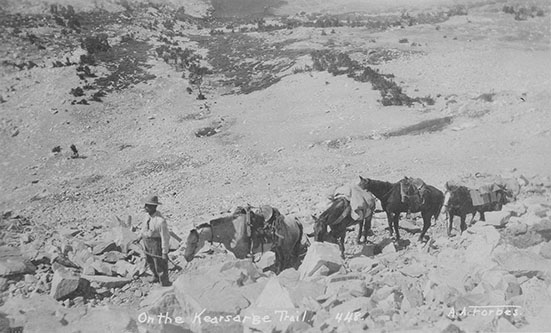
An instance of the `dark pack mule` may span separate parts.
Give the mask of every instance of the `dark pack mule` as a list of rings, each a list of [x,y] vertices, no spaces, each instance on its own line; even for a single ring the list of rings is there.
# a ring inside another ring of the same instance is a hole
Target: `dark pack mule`
[[[317,218],[314,217],[315,221],[314,228],[314,240],[320,242],[326,241],[336,243],[340,246],[341,255],[344,259],[344,242],[348,228],[356,224],[359,225],[357,240],[358,245],[361,241],[363,237],[364,241],[367,237],[367,233],[371,228],[372,215],[375,207],[375,202],[374,198],[368,202],[364,202],[365,207],[361,207],[364,211],[364,218],[356,220],[352,218],[351,214],[352,210],[350,203],[345,197],[339,197],[332,200],[331,205]],[[328,226],[330,230],[328,233]]]
[[[257,234],[273,244],[270,249],[276,256],[276,260],[274,270],[277,275],[283,270],[292,267],[298,268],[299,258],[302,248],[303,226],[296,218],[287,217],[280,213],[277,209],[265,204],[257,214],[262,214],[264,222],[263,230]]]
[[[507,203],[507,190],[501,187],[496,193],[496,199],[494,202],[490,202],[480,205],[474,205],[470,192],[470,189],[465,186],[453,185],[448,182],[445,186],[446,191],[444,208],[448,213],[449,224],[447,230],[447,235],[451,237],[451,232],[453,228],[453,220],[455,216],[460,216],[460,225],[461,235],[467,228],[466,219],[466,215],[473,214],[470,222],[471,226],[477,212],[479,213],[481,221],[485,221],[485,217],[484,212],[501,210],[503,205]]]
[[[360,187],[370,192],[380,200],[382,209],[386,212],[390,234],[392,236],[394,231],[396,240],[400,240],[399,229],[399,220],[402,212],[407,212],[416,213],[420,212],[423,219],[423,228],[418,240],[423,242],[425,234],[431,225],[431,218],[437,219],[444,203],[444,194],[439,190],[433,186],[426,184],[418,203],[411,205],[402,201],[402,188],[401,181],[408,180],[407,178],[395,183],[393,183],[360,177]]]

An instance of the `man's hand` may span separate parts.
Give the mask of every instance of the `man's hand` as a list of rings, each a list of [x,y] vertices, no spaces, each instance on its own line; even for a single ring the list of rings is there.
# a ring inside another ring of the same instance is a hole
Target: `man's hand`
[[[168,261],[169,260],[168,255],[167,253],[163,253],[162,255],[162,259]]]

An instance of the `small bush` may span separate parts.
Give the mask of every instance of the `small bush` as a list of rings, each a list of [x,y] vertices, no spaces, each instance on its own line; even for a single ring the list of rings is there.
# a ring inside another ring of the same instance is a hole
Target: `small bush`
[[[82,88],[80,87],[76,87],[78,88],[72,88],[70,93],[74,96],[77,97],[83,96],[84,94],[84,92]]]
[[[404,39],[400,39],[399,42],[400,43],[409,43],[408,39],[406,38],[402,38]]]
[[[98,35],[86,37],[81,43],[81,47],[85,50],[90,54],[93,54],[107,51],[111,48],[108,42],[107,38],[108,38],[107,34],[98,34]]]
[[[463,5],[457,5],[449,10],[447,14],[448,16],[449,17],[454,16],[458,16],[467,15],[468,13],[468,12],[467,8]]]
[[[364,66],[352,59],[346,53],[341,53],[335,54],[329,51],[324,50],[312,52],[313,69],[319,71],[327,71],[335,75],[340,75],[345,74],[357,81],[362,82],[371,82],[373,90],[378,90],[382,97],[380,101],[383,106],[398,105],[405,105],[410,106],[414,103],[425,103],[430,105],[434,105],[434,101],[431,97],[417,98],[412,98],[403,93],[401,88],[391,79],[395,76],[391,74],[381,74],[376,70],[368,66]]]

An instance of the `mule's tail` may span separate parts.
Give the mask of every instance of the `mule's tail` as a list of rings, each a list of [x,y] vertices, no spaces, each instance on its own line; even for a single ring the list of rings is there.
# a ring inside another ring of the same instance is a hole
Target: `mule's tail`
[[[445,199],[443,198],[440,202],[440,203],[434,214],[435,222],[436,223],[441,212],[444,204]]]

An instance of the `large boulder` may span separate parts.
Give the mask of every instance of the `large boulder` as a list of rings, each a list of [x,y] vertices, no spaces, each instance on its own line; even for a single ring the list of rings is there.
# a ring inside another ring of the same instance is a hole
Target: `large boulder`
[[[528,233],[528,225],[523,222],[517,218],[511,218],[511,219],[507,225],[507,232],[514,236],[515,236]]]
[[[108,263],[97,260],[91,263],[91,267],[93,267],[96,272],[103,275],[112,276],[113,274],[114,269],[113,265]]]
[[[343,275],[336,275],[329,277],[325,294],[329,296],[338,295],[342,296],[347,295],[354,297],[361,297],[365,296],[369,297],[374,290],[368,288],[362,275],[354,274],[347,274]]]
[[[349,326],[350,324],[362,322],[364,317],[368,311],[368,304],[370,303],[370,299],[367,297],[356,297],[342,303],[330,309],[330,319],[326,321],[326,324],[333,326],[340,327],[344,325]]]
[[[354,271],[368,271],[374,266],[378,263],[378,260],[362,255],[360,255],[360,256],[352,258],[349,260],[348,265],[349,268]]]
[[[313,242],[308,249],[307,253],[299,269],[301,279],[309,278],[316,275],[316,272],[321,270],[323,271],[322,275],[329,275],[340,270],[344,262],[343,261],[339,247],[337,244],[325,242]]]
[[[137,324],[134,318],[127,312],[121,309],[117,309],[108,307],[96,308],[91,310],[79,320],[71,323],[61,331],[63,332],[79,332],[84,333],[107,332],[137,332],[138,330]]]
[[[115,263],[120,260],[124,260],[126,257],[127,256],[122,253],[117,251],[110,251],[103,254],[103,261],[114,264]]]
[[[5,303],[0,308],[0,313],[6,313],[10,318],[12,327],[25,327],[27,324],[35,326],[31,322],[32,318],[41,317],[50,317],[52,322],[48,325],[41,320],[43,324],[42,330],[34,331],[37,332],[55,332],[50,330],[50,328],[59,329],[60,319],[55,317],[55,313],[63,309],[63,308],[58,302],[48,295],[39,295],[35,294],[30,297],[26,298],[22,296],[7,299]],[[26,332],[31,330],[23,330]]]
[[[119,288],[131,282],[132,280],[127,278],[119,277],[106,276],[94,275],[82,275],[81,278],[86,280],[92,283],[94,282],[98,284],[99,286],[110,289],[111,288]]]
[[[503,226],[507,224],[511,216],[512,216],[510,211],[506,211],[502,210],[503,211],[494,211],[486,212],[485,215],[486,224],[489,224],[494,226],[499,227]]]
[[[326,289],[325,284],[311,281],[300,280],[300,273],[294,269],[286,269],[278,275],[278,280],[282,286],[288,290],[294,305],[297,307],[305,306],[310,307],[319,296],[323,295]]]
[[[491,255],[500,240],[500,234],[496,229],[490,226],[477,224],[472,227],[469,230],[474,233],[471,238],[472,240],[471,244],[465,249],[465,260],[469,263],[482,264],[486,264],[490,261]]]
[[[111,241],[104,241],[97,244],[93,247],[93,254],[96,255],[100,255],[107,252],[113,251],[117,251],[120,249],[116,244],[115,242]]]
[[[215,322],[214,318],[233,318],[240,315],[244,309],[250,306],[259,295],[266,283],[266,278],[261,278],[255,283],[251,283],[250,276],[255,274],[244,273],[248,270],[245,263],[242,271],[237,272],[240,263],[224,263],[201,269],[182,275],[173,283],[175,295],[181,310],[180,315],[189,323],[192,330],[201,329],[207,331],[214,331],[220,329],[221,324],[225,330],[232,331],[243,330],[241,321],[233,321]]]
[[[0,276],[6,276],[23,274],[34,273],[36,269],[36,267],[22,256],[19,250],[15,248],[4,246],[0,246]]]
[[[273,277],[268,280],[264,288],[254,303],[248,308],[243,311],[242,315],[253,317],[252,321],[244,323],[245,328],[258,330],[263,332],[270,331],[285,331],[288,326],[293,322],[299,321],[301,317],[301,311],[296,308],[289,291],[281,285],[277,277]],[[255,315],[258,320],[253,320]]]
[[[57,300],[59,300],[70,297],[75,295],[79,289],[84,292],[90,283],[84,280],[77,274],[69,270],[65,269],[59,269],[54,272],[51,285],[50,296]]]
[[[551,273],[551,259],[547,259],[537,254],[527,250],[513,249],[509,251],[495,254],[494,260],[505,270],[516,276],[537,274],[538,272],[547,273]]]
[[[527,209],[525,205],[523,203],[519,202],[511,202],[513,203],[509,203],[505,204],[502,208],[502,211],[510,212],[512,216],[519,217],[526,213]]]
[[[90,265],[94,260],[94,256],[89,249],[85,248],[86,249],[75,249],[75,251],[69,253],[68,256],[71,261],[80,267],[83,268]]]
[[[207,267],[182,275],[173,283],[176,295],[184,312],[190,314],[207,309],[207,313],[215,313],[236,314],[243,309],[247,308],[256,298],[260,293],[267,280],[259,278],[261,275],[251,263],[246,260],[237,260],[232,262],[227,262],[218,264],[211,267]]]
[[[541,256],[547,259],[551,259],[551,241],[544,243],[540,249],[540,252],[539,252]]]

